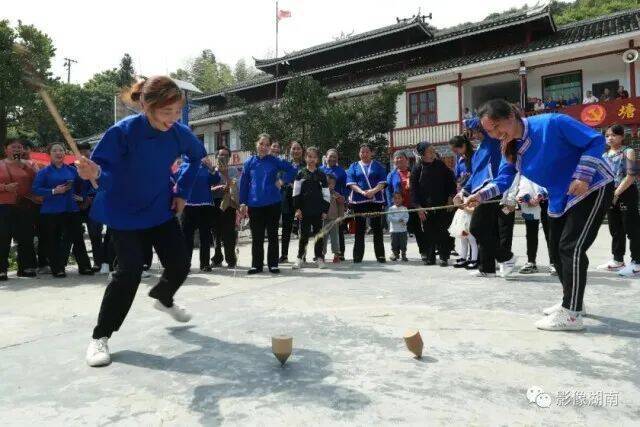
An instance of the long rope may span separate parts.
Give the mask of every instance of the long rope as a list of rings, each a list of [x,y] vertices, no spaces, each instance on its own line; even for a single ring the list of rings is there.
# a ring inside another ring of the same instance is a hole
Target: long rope
[[[386,211],[382,211],[380,212],[367,212],[346,214],[326,224],[315,236],[314,243],[325,237],[332,228],[338,226],[346,220],[358,217],[374,217],[392,214],[392,212]],[[403,212],[411,213],[414,212],[426,212],[443,210],[448,209],[455,209],[467,207],[465,203],[460,205],[448,205],[432,207],[419,208],[409,209]],[[492,204],[502,202],[498,199],[496,200],[491,200],[480,203],[481,204]]]

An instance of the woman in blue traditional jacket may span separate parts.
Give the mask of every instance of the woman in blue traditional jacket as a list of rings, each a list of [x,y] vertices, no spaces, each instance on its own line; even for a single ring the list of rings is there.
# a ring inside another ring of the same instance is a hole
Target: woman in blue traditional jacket
[[[586,253],[596,237],[606,210],[611,204],[613,196],[613,174],[607,163],[602,157],[605,147],[605,138],[599,133],[565,114],[544,114],[525,119],[507,102],[493,99],[480,108],[479,116],[484,130],[492,137],[500,140],[503,158],[499,173],[487,186],[466,200],[471,206],[490,199],[506,191],[511,185],[517,172],[547,189],[549,196],[549,249],[553,255],[557,272],[563,287],[563,302],[543,310],[547,317],[535,323],[537,328],[545,330],[580,330],[584,328],[581,316],[584,312],[583,299],[587,276],[588,259]]]
[[[252,241],[252,267],[248,270],[248,274],[255,274],[263,272],[264,252],[264,243],[265,231],[268,238],[267,265],[271,273],[275,274],[280,273],[278,266],[278,226],[281,210],[281,197],[278,183],[280,179],[286,184],[290,184],[294,180],[297,170],[290,162],[280,159],[269,154],[271,142],[270,136],[262,133],[256,143],[256,154],[245,161],[240,182],[239,194],[240,210],[242,214],[248,213],[249,217]]]
[[[112,278],[105,291],[93,337],[86,354],[87,363],[91,366],[99,366],[111,363],[107,340],[122,324],[133,302],[143,271],[145,242],[151,241],[165,270],[158,282],[148,294],[154,299],[154,308],[167,313],[177,321],[186,322],[192,317],[174,302],[174,295],[188,276],[188,266],[185,240],[175,215],[182,211],[196,177],[201,160],[205,154],[203,144],[186,125],[179,123],[184,103],[184,95],[173,80],[164,76],[155,76],[137,83],[131,88],[125,101],[142,105],[143,113],[125,118],[110,128],[94,150],[91,160],[81,157],[78,161],[78,172],[82,178],[97,180],[98,190],[91,212],[93,219],[110,227],[118,263]],[[178,179],[174,189],[169,185],[172,172],[171,167],[177,157],[184,155],[190,166]]]
[[[386,186],[386,170],[382,164],[372,159],[373,153],[371,147],[365,143],[360,146],[359,155],[360,161],[352,163],[346,172],[347,176],[346,186],[350,188],[349,203],[354,213],[361,213],[382,212],[385,208],[384,190]],[[381,263],[385,263],[385,252],[383,238],[382,222],[380,216],[374,216],[370,218],[370,222],[374,237],[374,248],[377,261]],[[353,256],[354,263],[362,262],[364,251],[364,242],[366,231],[366,218],[359,216],[355,218],[356,228]]]

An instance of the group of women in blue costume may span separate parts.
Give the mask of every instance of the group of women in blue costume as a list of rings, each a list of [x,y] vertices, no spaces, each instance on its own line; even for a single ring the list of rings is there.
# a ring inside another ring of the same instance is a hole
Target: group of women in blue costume
[[[481,202],[494,199],[510,187],[517,172],[537,184],[547,189],[549,198],[549,246],[563,290],[562,301],[544,310],[545,317],[536,323],[537,328],[545,330],[580,330],[584,328],[582,317],[584,313],[583,299],[587,280],[588,259],[586,253],[596,237],[606,211],[612,202],[614,190],[614,178],[611,168],[601,155],[605,150],[605,139],[603,135],[572,118],[563,114],[544,114],[524,119],[511,104],[501,100],[494,100],[486,103],[479,111],[481,129],[501,151],[502,159],[498,171],[467,197],[457,197],[457,203],[465,202],[469,205],[487,208],[492,205],[480,205]]]

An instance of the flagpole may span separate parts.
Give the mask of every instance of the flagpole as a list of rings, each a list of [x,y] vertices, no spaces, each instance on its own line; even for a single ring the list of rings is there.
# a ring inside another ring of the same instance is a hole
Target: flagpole
[[[275,84],[275,100],[277,103],[278,97],[278,82],[279,72],[278,49],[278,41],[279,19],[279,11],[278,0],[276,0],[276,16],[275,14],[276,20],[276,46],[275,50],[276,64],[276,71],[275,75],[276,79]]]

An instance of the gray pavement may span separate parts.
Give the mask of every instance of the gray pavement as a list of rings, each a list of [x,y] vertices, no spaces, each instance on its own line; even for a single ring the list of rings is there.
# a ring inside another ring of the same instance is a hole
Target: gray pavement
[[[187,327],[154,310],[146,293],[158,274],[142,283],[135,303],[121,330],[110,341],[113,365],[97,369],[87,367],[83,359],[106,280],[105,276],[81,277],[72,272],[66,280],[14,278],[0,286],[0,425],[23,425],[326,425],[639,425],[640,415],[640,280],[619,278],[609,273],[594,271],[594,267],[608,259],[609,235],[603,227],[590,255],[592,265],[585,300],[590,316],[585,319],[586,331],[577,333],[542,332],[533,328],[542,308],[560,301],[560,284],[546,273],[517,277],[513,280],[470,278],[467,273],[449,268],[421,266],[413,242],[409,252],[412,263],[373,263],[372,244],[367,242],[367,262],[358,266],[348,263],[322,270],[311,268],[295,271],[284,265],[282,276],[247,277],[243,270],[192,275],[176,297],[195,316]],[[294,353],[283,369],[271,353],[271,335],[288,334],[294,337]],[[425,345],[423,360],[413,359],[401,339],[406,328],[420,329]],[[524,227],[517,225],[513,249],[525,262]],[[241,247],[241,265],[249,265],[249,246]],[[539,265],[547,265],[546,249],[540,248]]]

